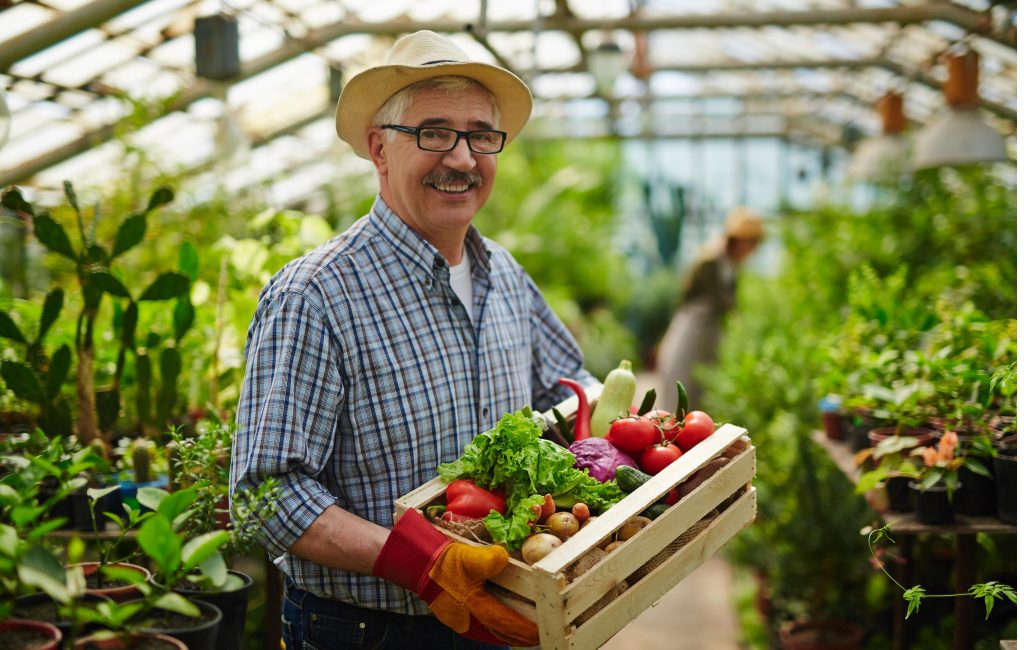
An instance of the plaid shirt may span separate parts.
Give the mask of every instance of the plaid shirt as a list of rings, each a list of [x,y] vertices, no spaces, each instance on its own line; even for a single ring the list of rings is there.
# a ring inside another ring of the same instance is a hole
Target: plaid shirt
[[[438,464],[453,461],[476,434],[490,428],[504,414],[529,404],[542,411],[570,394],[556,380],[572,376],[589,383],[595,380],[584,370],[578,345],[544,300],[534,283],[508,252],[470,228],[464,244],[472,264],[475,325],[450,286],[448,265],[441,254],[412,230],[378,197],[370,213],[341,235],[282,268],[263,289],[246,341],[247,366],[239,403],[231,472],[233,489],[252,488],[267,477],[278,477],[284,491],[275,516],[264,526],[264,542],[272,559],[305,591],[357,605],[411,614],[428,614],[427,608],[411,593],[376,578],[328,568],[290,554],[287,550],[328,506],[334,505],[390,529],[394,500],[435,477]]]

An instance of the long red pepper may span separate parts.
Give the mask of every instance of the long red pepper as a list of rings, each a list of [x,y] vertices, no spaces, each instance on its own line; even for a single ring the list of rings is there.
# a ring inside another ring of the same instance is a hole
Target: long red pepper
[[[557,381],[575,391],[579,404],[577,412],[574,433],[574,440],[578,441],[591,438],[590,421],[590,411],[589,404],[584,387],[578,382],[574,380],[566,378],[562,378]]]

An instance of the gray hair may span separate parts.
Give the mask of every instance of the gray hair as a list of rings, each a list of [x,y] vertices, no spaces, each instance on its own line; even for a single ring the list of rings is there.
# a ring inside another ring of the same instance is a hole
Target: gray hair
[[[500,124],[500,114],[495,97],[485,86],[473,79],[466,77],[449,75],[427,79],[403,88],[391,96],[374,115],[371,121],[371,125],[378,126],[386,124],[399,124],[418,93],[429,90],[440,90],[450,93],[458,92],[470,89],[481,89],[490,100],[495,128]],[[386,130],[385,137],[387,141],[393,141],[396,134],[394,130]]]

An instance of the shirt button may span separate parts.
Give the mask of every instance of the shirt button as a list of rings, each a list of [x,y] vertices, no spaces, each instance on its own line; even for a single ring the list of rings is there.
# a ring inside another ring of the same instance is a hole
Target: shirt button
[[[455,308],[456,307],[460,304],[460,302],[457,298],[453,298],[450,302],[451,307]]]
[[[484,407],[482,410],[482,415],[486,417],[487,416],[489,415],[489,409],[488,407]]]

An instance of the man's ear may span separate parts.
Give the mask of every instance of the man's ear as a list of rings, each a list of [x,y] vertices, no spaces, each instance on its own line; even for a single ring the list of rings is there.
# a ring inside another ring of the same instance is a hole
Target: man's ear
[[[385,137],[383,129],[374,127],[368,130],[367,135],[367,140],[370,157],[377,170],[381,174],[386,173],[386,156],[384,151]]]

